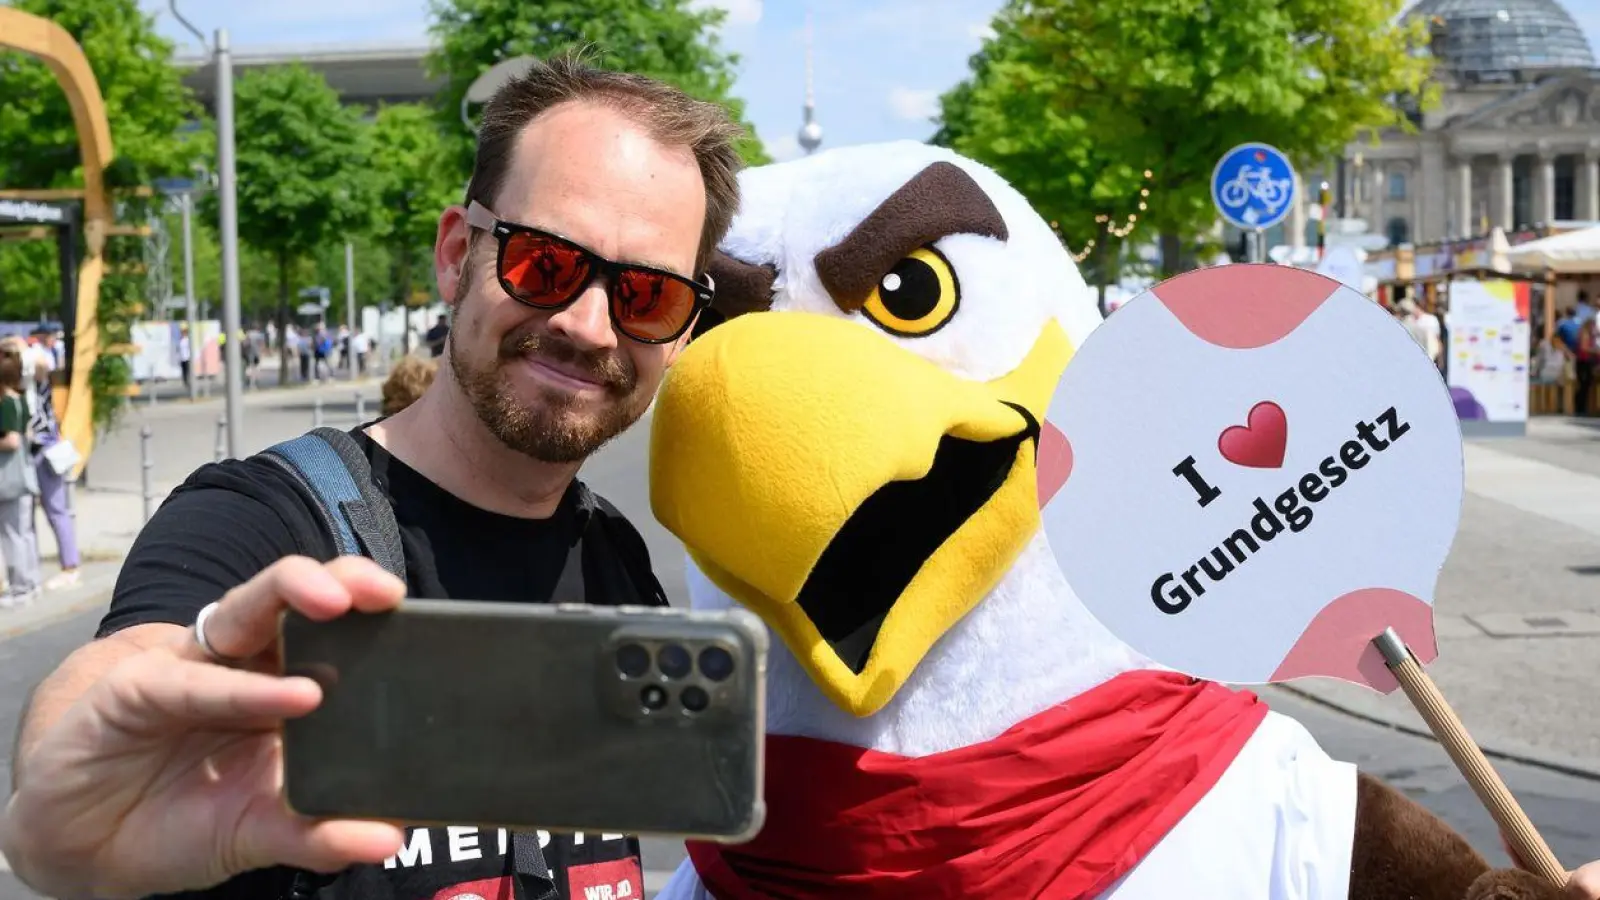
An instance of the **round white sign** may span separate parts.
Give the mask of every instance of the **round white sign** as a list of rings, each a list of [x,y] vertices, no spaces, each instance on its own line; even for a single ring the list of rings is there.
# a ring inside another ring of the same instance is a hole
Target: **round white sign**
[[[1187,273],[1156,286],[1121,308],[1094,332],[1068,366],[1050,405],[1045,426],[1065,443],[1050,461],[1052,494],[1042,497],[1044,527],[1070,584],[1088,608],[1118,637],[1162,665],[1202,678],[1248,685],[1318,675],[1344,679],[1387,693],[1398,686],[1370,641],[1392,626],[1424,664],[1436,657],[1432,615],[1433,591],[1457,529],[1464,486],[1461,434],[1453,403],[1439,372],[1401,323],[1362,294],[1311,271],[1270,265],[1232,265]]]

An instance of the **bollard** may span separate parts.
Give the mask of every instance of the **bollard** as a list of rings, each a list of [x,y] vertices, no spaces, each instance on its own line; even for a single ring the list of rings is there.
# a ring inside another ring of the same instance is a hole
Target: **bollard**
[[[366,417],[365,398],[363,392],[357,391],[355,397],[357,425],[364,424]]]
[[[151,430],[148,425],[143,425],[140,432],[141,477],[144,522],[148,523],[153,514],[152,504],[153,500],[153,495],[151,483],[151,471],[154,464],[150,456],[150,448]]]
[[[313,428],[318,428],[322,427],[324,418],[323,415],[323,409],[322,398],[319,396],[314,399],[313,420]]]
[[[214,461],[221,462],[226,456],[226,433],[227,421],[226,416],[219,416],[217,422],[216,434],[214,450]]]
[[[148,401],[148,406],[154,408],[157,404],[157,394],[155,388],[155,384],[153,379],[146,382],[146,384],[150,389]]]

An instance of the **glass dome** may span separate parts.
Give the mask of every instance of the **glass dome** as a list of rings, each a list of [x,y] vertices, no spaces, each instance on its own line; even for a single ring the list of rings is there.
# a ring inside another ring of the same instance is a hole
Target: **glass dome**
[[[1424,16],[1433,20],[1434,39],[1431,51],[1443,66],[1462,79],[1481,81],[1514,80],[1517,73],[1554,68],[1594,68],[1595,60],[1586,36],[1565,9],[1554,0],[1421,0],[1407,16]]]

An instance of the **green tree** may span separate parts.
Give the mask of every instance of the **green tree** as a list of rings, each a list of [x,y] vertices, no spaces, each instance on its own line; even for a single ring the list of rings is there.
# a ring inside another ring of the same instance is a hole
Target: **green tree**
[[[994,33],[970,62],[971,76],[941,97],[939,128],[931,141],[983,162],[1005,176],[1055,228],[1067,248],[1075,254],[1088,253],[1083,261],[1087,278],[1101,285],[1102,303],[1106,283],[1117,279],[1115,263],[1121,255],[1121,233],[1140,212],[1145,180],[1141,170],[1108,154],[1092,137],[1092,123],[1083,111],[1059,111],[1053,99],[1063,88],[1059,71],[1034,63],[1033,51],[1012,22],[1003,16],[994,23]]]
[[[272,257],[278,281],[276,320],[280,335],[288,317],[298,263],[331,245],[338,248],[375,228],[378,179],[371,167],[370,127],[362,121],[359,109],[346,107],[321,75],[298,64],[257,70],[241,76],[235,86],[239,231],[241,241]]]
[[[171,63],[173,45],[155,32],[153,20],[134,0],[13,0],[10,6],[57,22],[81,44],[105,101],[116,158],[106,176],[113,188],[146,185],[161,176],[183,176],[209,151],[210,131],[206,128],[184,130],[185,124],[202,119],[202,112]],[[45,65],[28,55],[0,51],[0,168],[0,189],[82,188],[81,152],[68,100]],[[0,244],[0,318],[33,318],[45,302],[53,310],[61,289],[54,242]],[[112,237],[106,244],[107,271],[98,308],[102,347],[128,341],[130,321],[144,301],[143,242],[136,237]],[[99,427],[109,427],[120,407],[119,394],[128,382],[128,367],[122,357],[102,355],[90,377],[95,390],[94,419]],[[140,225],[156,210],[159,199],[119,195],[119,222]]]
[[[1422,22],[1395,22],[1404,0],[1124,0],[1114,5],[1055,0],[1009,0],[994,21],[996,36],[976,59],[969,94],[947,95],[959,117],[945,138],[1019,182],[1047,177],[1004,160],[1029,142],[1055,146],[1054,166],[1087,169],[1087,178],[1113,196],[1123,189],[1127,173],[1154,172],[1143,222],[1160,232],[1164,275],[1177,271],[1181,249],[1214,222],[1208,183],[1216,161],[1231,147],[1250,139],[1277,145],[1301,166],[1337,155],[1353,138],[1391,126],[1411,128],[1405,108],[1425,107],[1434,100]],[[983,119],[1016,102],[1036,104],[1041,113],[1030,118]],[[1005,97],[1007,89],[1038,92],[1030,101]],[[975,119],[985,126],[954,134]]]
[[[534,4],[523,0],[430,0],[436,48],[429,62],[431,72],[448,80],[437,100],[440,124],[452,136],[466,168],[470,169],[470,136],[461,120],[462,99],[471,83],[496,63],[524,55],[547,58],[560,51],[580,45],[593,45],[601,52],[596,63],[606,68],[633,72],[673,84],[698,99],[720,103],[747,129],[739,150],[747,165],[771,162],[755,132],[744,117],[744,103],[731,95],[738,55],[724,52],[716,31],[728,13],[720,8],[699,6],[691,0],[543,0]]]
[[[430,109],[413,103],[381,107],[373,124],[374,168],[380,179],[380,222],[377,235],[392,265],[387,275],[390,301],[405,307],[414,295],[433,292],[432,251],[442,210],[463,198],[470,169],[458,166],[451,140],[443,134]]]

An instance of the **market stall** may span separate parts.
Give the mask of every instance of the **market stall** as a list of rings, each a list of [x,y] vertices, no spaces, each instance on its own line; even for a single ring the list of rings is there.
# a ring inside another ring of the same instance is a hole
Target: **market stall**
[[[1585,297],[1594,298],[1594,280],[1600,277],[1600,226],[1590,226],[1553,235],[1512,247],[1505,255],[1512,268],[1535,277],[1542,276],[1547,285],[1544,297],[1540,346],[1553,353],[1556,341],[1555,330],[1562,309],[1583,307]],[[1568,370],[1552,384],[1535,384],[1535,393],[1542,391],[1552,396],[1542,405],[1554,407],[1548,411],[1572,415],[1578,406],[1570,362]],[[1591,413],[1600,408],[1600,386],[1593,387],[1586,407]]]

